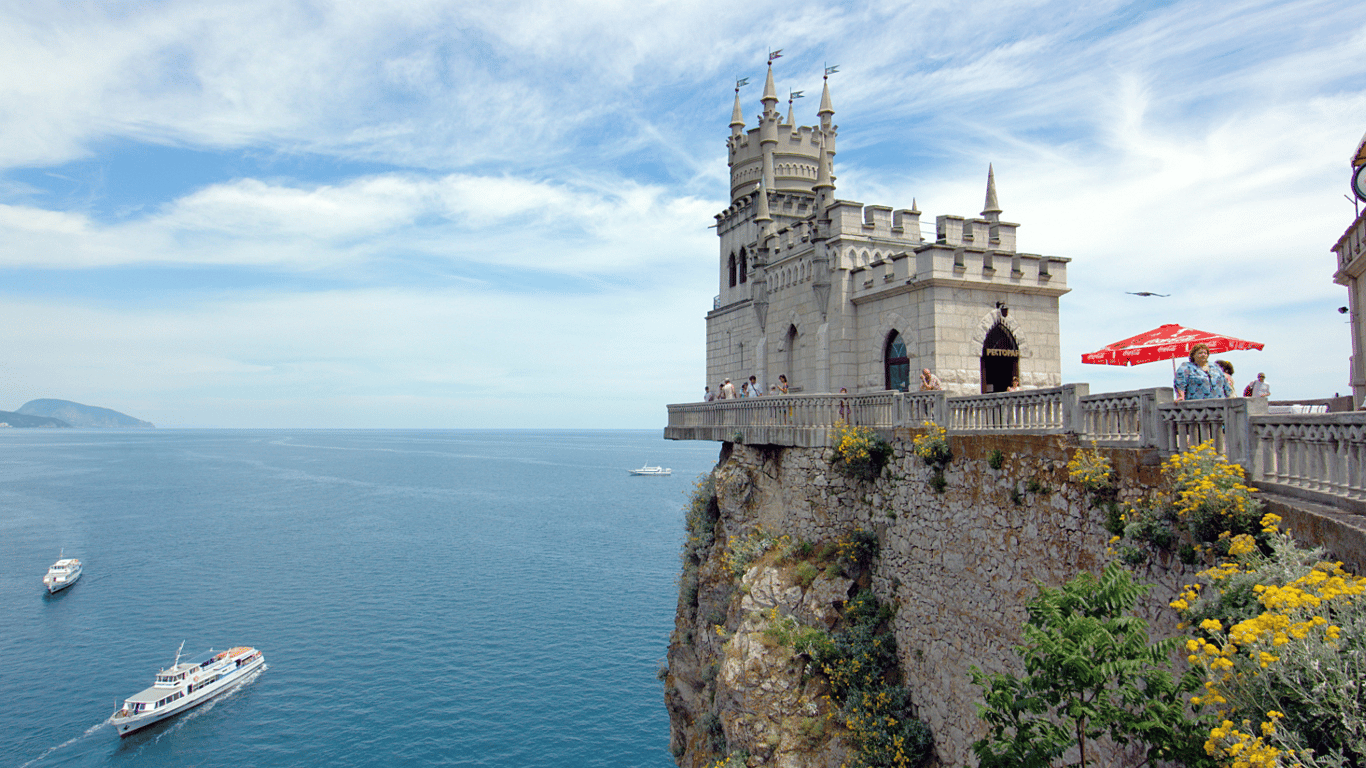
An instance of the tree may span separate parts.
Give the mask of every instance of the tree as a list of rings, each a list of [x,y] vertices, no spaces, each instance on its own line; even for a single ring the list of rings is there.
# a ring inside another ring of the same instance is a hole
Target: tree
[[[1023,627],[1024,643],[1016,648],[1025,665],[1024,677],[1007,674],[986,675],[973,666],[973,682],[984,689],[984,703],[978,705],[979,715],[989,726],[989,735],[972,746],[982,768],[1047,768],[1058,764],[1084,767],[1095,758],[1095,740],[1106,734],[1119,744],[1140,743],[1146,750],[1145,764],[1154,761],[1177,761],[1193,767],[1215,765],[1201,747],[1209,726],[1191,716],[1184,699],[1202,683],[1193,670],[1176,680],[1167,668],[1180,637],[1149,643],[1147,622],[1127,614],[1149,587],[1135,583],[1129,573],[1116,563],[1109,564],[1099,578],[1083,572],[1059,589],[1040,588],[1040,594],[1028,604],[1028,619]],[[1077,762],[1059,763],[1075,745]]]

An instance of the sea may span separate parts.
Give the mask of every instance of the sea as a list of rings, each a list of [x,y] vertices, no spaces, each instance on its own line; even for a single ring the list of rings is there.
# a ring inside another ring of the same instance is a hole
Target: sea
[[[665,441],[659,431],[220,430],[79,430],[1,429],[0,434],[0,767],[45,768],[56,766],[485,766],[503,768],[673,766],[659,672],[673,625],[685,503],[697,477],[716,463],[716,443]],[[151,685],[157,670],[170,666],[183,642],[184,656],[247,644],[263,651],[268,666],[256,678],[188,712],[121,739],[106,721],[123,699]],[[47,596],[40,579],[62,552],[82,559],[85,574],[72,588]],[[670,477],[633,477],[627,471],[646,464],[672,468]]]

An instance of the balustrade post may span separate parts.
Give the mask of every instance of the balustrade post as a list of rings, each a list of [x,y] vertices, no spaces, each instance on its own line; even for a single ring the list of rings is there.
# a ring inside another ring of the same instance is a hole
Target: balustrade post
[[[1089,394],[1089,384],[1085,383],[1063,385],[1061,395],[1061,427],[1064,432],[1079,433],[1084,429],[1082,414],[1080,403],[1080,398]]]
[[[1226,399],[1225,404],[1224,433],[1225,451],[1228,461],[1239,464],[1247,470],[1251,469],[1249,445],[1251,429],[1247,399]]]

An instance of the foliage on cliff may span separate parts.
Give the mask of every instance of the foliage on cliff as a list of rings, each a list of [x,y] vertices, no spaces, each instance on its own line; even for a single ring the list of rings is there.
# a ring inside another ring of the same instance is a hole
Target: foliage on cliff
[[[1162,464],[1165,490],[1137,503],[1131,503],[1118,514],[1110,513],[1107,524],[1114,536],[1111,541],[1121,559],[1132,565],[1145,564],[1156,551],[1177,551],[1183,561],[1192,564],[1203,558],[1228,554],[1231,539],[1245,534],[1258,542],[1259,548],[1266,549],[1266,535],[1261,529],[1262,505],[1254,498],[1255,489],[1246,486],[1243,467],[1230,462],[1215,450],[1211,440],[1173,456]],[[1074,470],[1071,476],[1085,487],[1085,480]]]
[[[1191,701],[1217,713],[1217,725],[1209,730],[1206,752],[1229,768],[1250,768],[1356,766],[1366,762],[1366,628],[1366,578],[1349,574],[1340,563],[1323,561],[1323,550],[1301,548],[1289,535],[1278,530],[1279,517],[1267,514],[1261,521],[1268,546],[1265,552],[1248,533],[1230,538],[1229,558],[1202,573],[1211,589],[1192,584],[1173,604],[1200,633],[1186,644],[1189,663],[1203,674],[1205,691]]]
[[[871,429],[866,427],[841,426],[839,430],[836,443],[834,465],[837,470],[849,477],[864,480],[871,480],[877,477],[886,465],[893,452],[891,445]]]
[[[1178,761],[1190,766],[1210,764],[1200,747],[1207,726],[1188,718],[1185,695],[1198,689],[1200,677],[1192,672],[1176,679],[1168,670],[1170,653],[1179,645],[1179,638],[1149,642],[1146,622],[1129,614],[1148,586],[1135,583],[1127,571],[1112,562],[1099,577],[1083,572],[1059,589],[1041,588],[1038,596],[1028,604],[1028,617],[1017,652],[1024,662],[1025,675],[985,674],[973,666],[973,681],[984,689],[984,701],[978,712],[989,728],[988,736],[972,745],[981,768],[1043,768],[1059,765],[1068,751],[1076,747],[1081,768],[1095,758],[1095,742],[1104,735],[1121,744],[1138,744],[1149,761]]]
[[[895,612],[891,605],[881,604],[871,591],[865,590],[846,603],[840,629],[812,645],[814,661],[827,678],[839,721],[847,729],[856,752],[848,768],[911,768],[920,764],[934,750],[930,729],[916,717],[910,692],[901,682],[896,643],[889,624]]]

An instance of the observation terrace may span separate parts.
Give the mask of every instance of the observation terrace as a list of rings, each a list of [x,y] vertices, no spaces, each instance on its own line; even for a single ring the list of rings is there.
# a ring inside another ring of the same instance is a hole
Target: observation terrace
[[[1252,483],[1268,492],[1366,515],[1366,412],[1295,414],[1269,414],[1267,398],[1238,398],[1175,402],[1170,387],[1091,395],[1086,383],[1043,389],[952,397],[943,392],[879,392],[864,394],[806,394],[669,405],[665,439],[704,440],[799,447],[833,447],[840,425],[869,427],[889,438],[921,429],[926,420],[947,428],[949,435],[1040,435],[1069,434],[1107,448],[1148,449],[1165,456],[1213,438],[1216,448],[1248,471]]]

